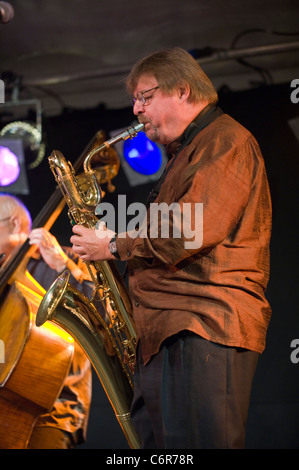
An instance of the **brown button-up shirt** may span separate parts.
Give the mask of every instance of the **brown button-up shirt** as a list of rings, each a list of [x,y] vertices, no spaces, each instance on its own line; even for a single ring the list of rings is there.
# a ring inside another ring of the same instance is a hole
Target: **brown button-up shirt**
[[[175,202],[181,211],[181,218],[179,212],[168,213],[169,235],[157,236],[165,224],[165,219],[150,223],[149,210],[147,231],[135,238],[128,234],[119,234],[117,238],[117,248],[122,260],[128,260],[129,285],[133,303],[133,313],[141,346],[144,363],[148,362],[166,338],[183,330],[190,330],[208,340],[225,345],[239,347],[259,352],[264,350],[266,333],[272,310],[264,297],[269,275],[269,247],[271,228],[271,201],[264,163],[259,146],[251,133],[226,114],[222,114],[197,134],[191,142],[181,150],[166,176],[155,203],[169,205]],[[179,221],[181,220],[181,235],[178,236]]]

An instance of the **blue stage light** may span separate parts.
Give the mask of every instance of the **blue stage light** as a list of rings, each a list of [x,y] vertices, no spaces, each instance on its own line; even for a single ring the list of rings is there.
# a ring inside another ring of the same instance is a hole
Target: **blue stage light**
[[[144,175],[152,175],[159,171],[161,167],[162,163],[162,156],[160,148],[153,142],[149,140],[144,132],[139,132],[136,137],[130,140],[126,140],[123,145],[123,154],[125,159],[131,167],[137,172]]]

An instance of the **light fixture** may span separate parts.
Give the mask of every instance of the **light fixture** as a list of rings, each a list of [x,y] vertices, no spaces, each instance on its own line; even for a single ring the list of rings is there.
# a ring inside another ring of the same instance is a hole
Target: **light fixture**
[[[16,120],[5,125],[0,131],[1,160],[0,169],[0,190],[13,193],[28,194],[29,190],[26,169],[31,170],[37,167],[41,162],[45,155],[45,145],[43,141],[42,128],[42,109],[40,100],[18,100],[19,87],[16,85],[13,91],[12,100],[4,103],[0,105],[1,110],[13,107],[26,107],[30,109],[34,106],[36,114],[36,122]],[[19,168],[19,177],[17,175]],[[16,178],[13,182],[14,177]]]
[[[0,137],[0,191],[15,194],[29,194],[29,189],[25,161],[23,142],[21,138],[8,138]]]
[[[162,163],[162,155],[161,150],[154,142],[150,141],[144,132],[140,131],[135,138],[126,140],[123,145],[123,151],[124,157],[128,163],[130,167],[134,169],[137,172],[144,175],[152,175],[156,173],[160,170]]]
[[[137,186],[155,181],[159,179],[163,171],[167,161],[167,157],[163,146],[150,141],[144,132],[140,131],[134,138],[116,143],[114,146],[118,154],[122,168],[131,187]],[[123,131],[125,128],[111,131],[109,136],[113,137]],[[138,122],[134,122],[129,125],[134,126]]]
[[[45,144],[43,143],[42,126],[42,108],[40,100],[35,99],[27,100],[19,100],[18,97],[19,89],[17,84],[13,91],[12,100],[1,105],[1,108],[20,107],[35,108],[36,116],[36,122],[34,123],[26,121],[17,121],[11,122],[3,127],[0,132],[0,137],[22,138],[24,145],[24,149],[26,160],[33,156],[33,161],[30,163],[27,162],[27,168],[30,170],[36,168],[42,161],[45,155]]]
[[[12,138],[14,139],[18,138],[22,139],[23,143],[26,159],[27,161],[32,155],[34,160],[26,165],[29,170],[36,168],[40,164],[43,159],[45,155],[45,145],[42,141],[42,135],[41,130],[30,122],[22,121],[15,121],[8,124],[1,129],[0,133],[0,137]]]
[[[14,183],[18,178],[20,174],[20,167],[18,158],[7,146],[0,145],[0,186],[7,186]]]

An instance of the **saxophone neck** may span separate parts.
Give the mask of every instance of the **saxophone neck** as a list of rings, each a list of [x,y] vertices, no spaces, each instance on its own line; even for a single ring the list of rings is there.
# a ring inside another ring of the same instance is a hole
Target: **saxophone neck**
[[[85,174],[85,181],[88,188],[86,192],[80,190],[75,174],[74,170],[70,162],[67,162],[61,151],[54,150],[51,154],[48,160],[49,160],[50,167],[61,190],[72,206],[85,212],[90,212],[94,213],[96,207],[99,203],[102,195],[101,190],[97,182],[96,176],[94,170],[87,171]]]
[[[137,125],[130,127],[126,130],[107,141],[103,142],[100,147],[93,149],[87,156],[84,162],[84,172],[87,173],[92,172],[91,165],[91,161],[94,155],[101,152],[106,148],[106,149],[110,148],[110,146],[122,140],[124,141],[128,139],[131,139],[136,136],[138,132],[142,130],[144,128],[144,124],[137,124]]]
[[[105,142],[98,147],[94,149],[88,154],[83,163],[83,167],[84,171],[85,174],[89,174],[93,173],[93,170],[91,168],[91,161],[94,155],[101,152],[106,148],[109,148],[108,142],[109,141]]]

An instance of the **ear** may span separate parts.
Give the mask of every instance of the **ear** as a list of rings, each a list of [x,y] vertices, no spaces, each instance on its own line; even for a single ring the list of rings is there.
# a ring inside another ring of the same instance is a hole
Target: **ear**
[[[16,216],[15,216],[13,217],[12,217],[11,221],[10,221],[12,229],[11,233],[15,234],[19,234],[21,232],[21,228],[22,226],[20,217]]]
[[[183,103],[187,101],[190,95],[190,89],[189,85],[185,84],[186,85],[181,86],[178,91],[179,97],[180,104],[181,103]]]

